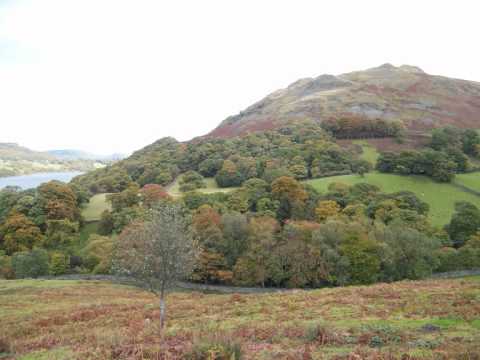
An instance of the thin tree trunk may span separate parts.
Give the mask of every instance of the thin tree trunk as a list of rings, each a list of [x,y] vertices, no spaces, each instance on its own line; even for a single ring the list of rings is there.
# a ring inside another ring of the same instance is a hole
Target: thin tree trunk
[[[162,285],[162,289],[160,295],[160,331],[162,331],[164,327],[165,319],[165,312],[166,306],[164,296],[164,289]]]

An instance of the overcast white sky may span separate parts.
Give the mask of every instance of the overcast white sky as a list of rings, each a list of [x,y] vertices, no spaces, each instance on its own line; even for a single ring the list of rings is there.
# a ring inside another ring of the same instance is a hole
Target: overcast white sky
[[[75,148],[101,153],[130,152],[165,136],[173,136],[182,141],[207,133],[226,117],[239,111],[273,91],[301,78],[328,73],[336,74],[373,67],[385,63],[417,65],[429,73],[480,81],[479,15],[480,2],[471,0],[440,1],[304,0],[236,0],[169,0],[0,0],[0,141],[16,142],[34,149]]]

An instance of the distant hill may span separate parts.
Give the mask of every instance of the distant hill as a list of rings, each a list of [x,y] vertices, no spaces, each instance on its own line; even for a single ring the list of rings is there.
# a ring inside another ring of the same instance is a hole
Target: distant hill
[[[79,171],[84,172],[96,169],[105,165],[98,162],[100,160],[84,158],[63,158],[48,152],[40,152],[32,150],[14,143],[0,143],[0,177],[30,174],[44,172],[73,171]],[[106,162],[108,160],[102,160]]]
[[[244,162],[257,162],[261,171],[275,160],[275,167],[299,171],[298,178],[302,178],[302,170],[306,169],[306,177],[313,178],[351,173],[355,157],[352,153],[353,140],[360,138],[378,150],[398,150],[424,147],[428,143],[431,129],[451,124],[461,128],[480,128],[480,83],[437,76],[427,74],[417,67],[404,65],[399,67],[386,64],[375,68],[339,75],[321,75],[315,78],[300,79],[284,89],[276,91],[238,114],[228,118],[209,134],[181,143],[172,138],[163,138],[137,151],[130,156],[106,168],[81,176],[73,180],[93,193],[122,191],[132,180],[142,186],[148,183],[171,184],[178,175],[189,170],[199,171],[203,176],[213,177],[230,169],[232,174],[249,167]],[[334,150],[324,157],[309,141],[322,141]],[[236,160],[235,166],[225,160]],[[303,160],[297,157],[303,153]]]
[[[64,149],[60,150],[50,150],[46,152],[60,160],[92,160],[111,161],[115,161],[123,159],[126,155],[116,153],[108,155],[102,155],[90,153],[81,150],[69,149]]]
[[[43,152],[38,152],[19,145],[15,143],[0,143],[0,159],[5,160],[18,160],[41,161],[54,161],[57,159],[50,154]]]
[[[421,131],[449,124],[462,128],[480,128],[480,83],[427,74],[417,67],[405,65],[398,67],[387,64],[375,68],[338,75],[321,75],[315,78],[300,79],[286,88],[274,92],[238,114],[227,118],[207,136],[225,138],[245,134],[250,132],[277,128],[287,121],[309,119],[319,122],[344,117],[355,117],[366,120],[379,119],[401,121],[410,132]]]

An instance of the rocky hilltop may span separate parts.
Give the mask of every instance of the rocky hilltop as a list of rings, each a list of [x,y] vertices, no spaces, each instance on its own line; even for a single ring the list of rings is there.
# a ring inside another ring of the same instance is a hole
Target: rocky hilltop
[[[207,136],[214,137],[230,137],[244,134],[253,131],[272,129],[288,121],[302,119],[310,119],[320,122],[326,119],[354,116],[359,118],[370,119],[401,120],[409,131],[424,130],[449,124],[464,128],[480,128],[480,83],[427,74],[418,67],[406,65],[395,67],[389,63],[375,68],[338,75],[321,75],[315,78],[300,79],[286,88],[274,92],[236,115],[228,117]]]

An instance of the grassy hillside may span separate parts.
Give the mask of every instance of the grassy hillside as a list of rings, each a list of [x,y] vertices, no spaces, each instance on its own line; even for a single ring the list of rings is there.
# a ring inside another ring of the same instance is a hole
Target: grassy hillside
[[[214,178],[205,178],[206,188],[197,189],[196,191],[207,194],[211,193],[220,192],[229,192],[238,189],[233,187],[229,188],[219,188]],[[180,182],[181,176],[178,176],[173,183],[166,188],[168,193],[173,197],[177,197],[182,196],[183,193],[180,190]]]
[[[474,173],[462,174],[458,174],[455,179],[455,183],[466,187],[478,192],[480,192],[480,172],[476,172]]]
[[[185,359],[188,352],[203,349],[203,357],[190,357],[194,359],[231,359],[231,357],[207,357],[207,352],[221,351],[221,343],[236,343],[240,346],[245,359],[398,359],[405,354],[405,359],[453,358],[472,359],[479,355],[480,331],[480,277],[455,280],[434,280],[355,287],[256,295],[229,295],[177,292],[168,297],[167,325],[162,349],[169,354],[168,359]],[[0,352],[9,353],[17,359],[154,359],[161,345],[156,326],[159,314],[156,297],[148,293],[131,287],[92,281],[88,282],[52,280],[17,280],[13,281],[0,281]]]
[[[453,184],[437,183],[425,177],[417,176],[403,176],[390,174],[370,173],[363,177],[356,175],[348,175],[322,178],[305,181],[321,192],[326,192],[330,184],[334,182],[340,182],[351,185],[362,182],[369,183],[378,186],[385,192],[396,192],[406,190],[413,192],[430,205],[430,216],[433,224],[442,226],[449,222],[454,210],[454,204],[458,201],[469,201],[480,207],[480,197],[465,191]],[[97,194],[91,198],[90,202],[84,207],[82,214],[86,221],[96,221],[100,220],[101,213],[111,207],[106,200],[106,194]],[[480,192],[480,172],[465,174],[456,175],[455,183]],[[203,193],[229,192],[238,188],[219,188],[214,178],[205,178],[208,187],[196,190]],[[182,195],[179,189],[179,177],[166,189],[172,197],[178,197]],[[364,157],[370,161],[376,159],[377,153],[374,147],[364,146]]]
[[[87,222],[95,221],[99,221],[104,210],[111,210],[111,204],[106,200],[107,192],[102,194],[98,194],[91,197],[89,203],[86,204],[82,211],[82,215]]]
[[[441,226],[449,222],[454,209],[455,202],[460,201],[468,201],[480,207],[480,197],[462,190],[454,185],[445,183],[437,183],[425,177],[417,176],[403,176],[390,174],[370,173],[363,177],[356,175],[349,175],[310,180],[307,182],[312,185],[319,191],[326,192],[329,185],[333,182],[340,182],[348,184],[354,184],[364,182],[379,186],[384,192],[396,192],[405,190],[414,192],[421,199],[430,205],[430,216],[433,224]],[[468,174],[475,178],[474,174]],[[477,172],[476,177],[480,177]]]

